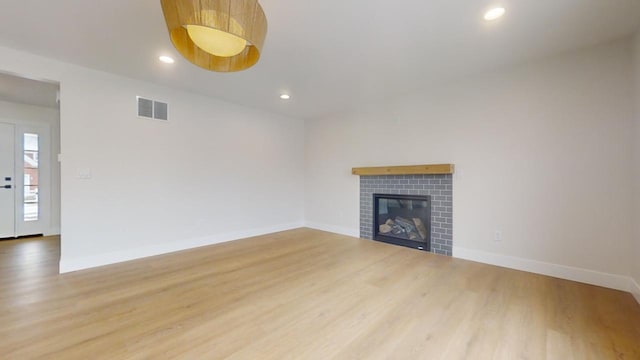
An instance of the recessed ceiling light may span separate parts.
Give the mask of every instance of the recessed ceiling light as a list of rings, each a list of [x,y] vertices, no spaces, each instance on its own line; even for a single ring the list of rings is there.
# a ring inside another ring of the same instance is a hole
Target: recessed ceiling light
[[[280,94],[280,99],[284,100],[288,100],[292,97],[290,95],[286,94],[282,94],[281,96]]]
[[[501,7],[496,7],[486,12],[484,16],[484,19],[488,21],[492,21],[497,19],[503,16],[506,12],[505,8]]]
[[[162,62],[168,64],[172,64],[176,61],[174,59],[168,56],[160,56],[159,59]]]

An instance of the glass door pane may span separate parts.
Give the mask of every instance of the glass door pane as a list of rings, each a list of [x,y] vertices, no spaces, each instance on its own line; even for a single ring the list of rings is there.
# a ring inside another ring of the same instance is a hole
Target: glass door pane
[[[38,195],[39,175],[39,134],[25,133],[23,140],[24,165],[23,172],[24,179],[23,196],[24,221],[35,221],[39,220],[39,199]]]

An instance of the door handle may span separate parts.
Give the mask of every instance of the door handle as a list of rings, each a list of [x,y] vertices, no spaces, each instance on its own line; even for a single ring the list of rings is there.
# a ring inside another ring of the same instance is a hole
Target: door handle
[[[5,177],[4,180],[6,181],[10,181],[13,179],[10,177]]]
[[[10,185],[4,185],[3,188],[6,189],[10,189],[13,187]]]

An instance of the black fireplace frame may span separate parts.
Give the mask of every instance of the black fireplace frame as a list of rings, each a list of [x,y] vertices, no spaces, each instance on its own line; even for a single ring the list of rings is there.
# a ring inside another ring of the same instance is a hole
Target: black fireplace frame
[[[431,251],[431,207],[432,209],[431,195],[412,195],[390,194],[379,194],[373,193],[373,221],[372,238],[377,241],[411,248],[429,252]],[[425,224],[427,228],[427,237],[426,242],[415,241],[411,240],[398,238],[379,234],[379,216],[378,218],[379,203],[378,198],[408,200],[427,201],[427,208],[428,224]]]

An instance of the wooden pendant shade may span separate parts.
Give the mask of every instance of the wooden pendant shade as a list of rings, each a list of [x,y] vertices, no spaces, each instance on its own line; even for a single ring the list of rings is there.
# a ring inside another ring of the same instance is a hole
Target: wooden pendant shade
[[[172,43],[183,56],[195,65],[208,70],[220,72],[232,72],[244,70],[256,64],[259,59],[265,39],[267,30],[267,21],[263,10],[256,0],[160,0]],[[246,46],[238,54],[231,56],[218,56],[207,52],[198,46],[189,35],[186,27],[204,27],[221,31],[246,41]]]

